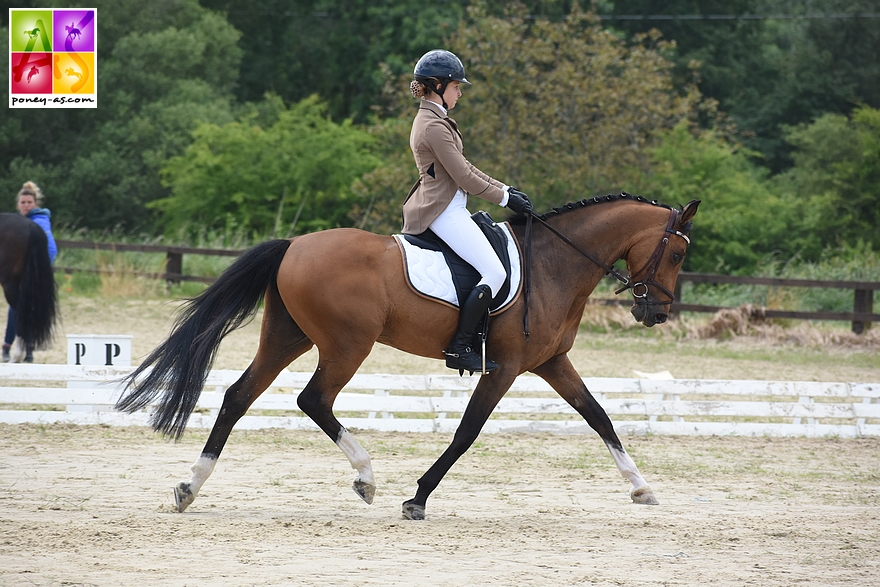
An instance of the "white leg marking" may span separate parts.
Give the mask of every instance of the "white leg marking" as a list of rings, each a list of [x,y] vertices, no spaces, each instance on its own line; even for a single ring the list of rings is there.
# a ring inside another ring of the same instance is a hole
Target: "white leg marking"
[[[641,475],[636,465],[630,456],[625,451],[612,446],[605,443],[610,452],[622,476],[632,483],[633,490],[648,485]]]
[[[217,462],[217,458],[213,456],[209,456],[201,455],[191,467],[192,476],[189,482],[189,488],[195,498],[201,487],[212,473]]]
[[[20,336],[15,336],[12,344],[11,351],[11,363],[21,363],[24,359],[26,355],[26,346],[24,341]]]
[[[366,483],[370,485],[375,486],[371,462],[369,455],[348,431],[343,426],[336,441],[337,445],[349,460],[353,468],[358,471],[358,476],[357,480]]]

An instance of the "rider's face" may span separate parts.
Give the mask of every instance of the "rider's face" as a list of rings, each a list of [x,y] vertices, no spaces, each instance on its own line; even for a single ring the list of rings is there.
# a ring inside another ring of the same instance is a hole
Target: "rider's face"
[[[454,108],[458,100],[462,95],[459,81],[450,81],[442,95],[443,100],[445,101],[449,110]]]

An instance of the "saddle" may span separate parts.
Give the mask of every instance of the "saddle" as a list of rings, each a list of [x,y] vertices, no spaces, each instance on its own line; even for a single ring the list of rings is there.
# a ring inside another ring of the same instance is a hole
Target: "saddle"
[[[480,280],[480,274],[468,263],[459,256],[429,228],[419,235],[394,235],[402,252],[406,278],[409,284],[417,293],[435,301],[444,302],[458,307]],[[518,243],[507,223],[498,224],[483,210],[470,216],[484,233],[504,266],[507,278],[492,302],[489,314],[496,315],[510,307],[519,294],[522,286],[521,271],[522,262]]]

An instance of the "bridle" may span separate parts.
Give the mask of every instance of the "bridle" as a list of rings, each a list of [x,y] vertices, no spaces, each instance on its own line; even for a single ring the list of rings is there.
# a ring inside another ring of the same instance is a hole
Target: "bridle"
[[[664,236],[655,248],[654,252],[641,269],[632,275],[638,275],[644,272],[646,276],[633,284],[632,278],[622,280],[623,287],[615,291],[615,296],[631,288],[636,305],[664,305],[671,304],[675,299],[674,293],[654,279],[669,240],[669,236]],[[679,214],[678,210],[671,208],[668,222],[664,233],[676,235],[684,239],[689,246],[690,240],[687,235],[674,229]],[[651,302],[647,300],[648,286],[652,285],[668,296],[669,300],[664,302]],[[642,287],[641,293],[636,289]]]
[[[670,208],[670,214],[664,235],[643,267],[629,277],[623,275],[620,271],[598,259],[590,253],[580,248],[567,237],[553,227],[534,211],[530,211],[526,218],[525,242],[526,246],[524,280],[525,313],[524,318],[524,333],[528,341],[529,335],[528,323],[530,290],[531,227],[533,219],[537,220],[551,232],[576,251],[604,270],[624,285],[614,292],[616,296],[627,290],[632,290],[635,305],[670,305],[675,299],[674,293],[654,279],[668,244],[670,234],[683,238],[689,246],[690,240],[688,236],[674,228],[680,212],[674,208]],[[648,301],[648,286],[654,286],[669,298],[667,302]],[[634,276],[643,273],[644,277],[634,281]]]

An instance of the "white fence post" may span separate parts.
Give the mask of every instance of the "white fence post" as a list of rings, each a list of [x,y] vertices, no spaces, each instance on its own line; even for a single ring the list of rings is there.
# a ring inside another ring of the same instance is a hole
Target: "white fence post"
[[[387,390],[378,389],[374,390],[374,397],[387,397],[391,395]],[[387,411],[381,411],[381,418],[392,418],[394,417],[392,413]],[[372,411],[368,413],[368,418],[373,419],[376,417],[377,411]]]

